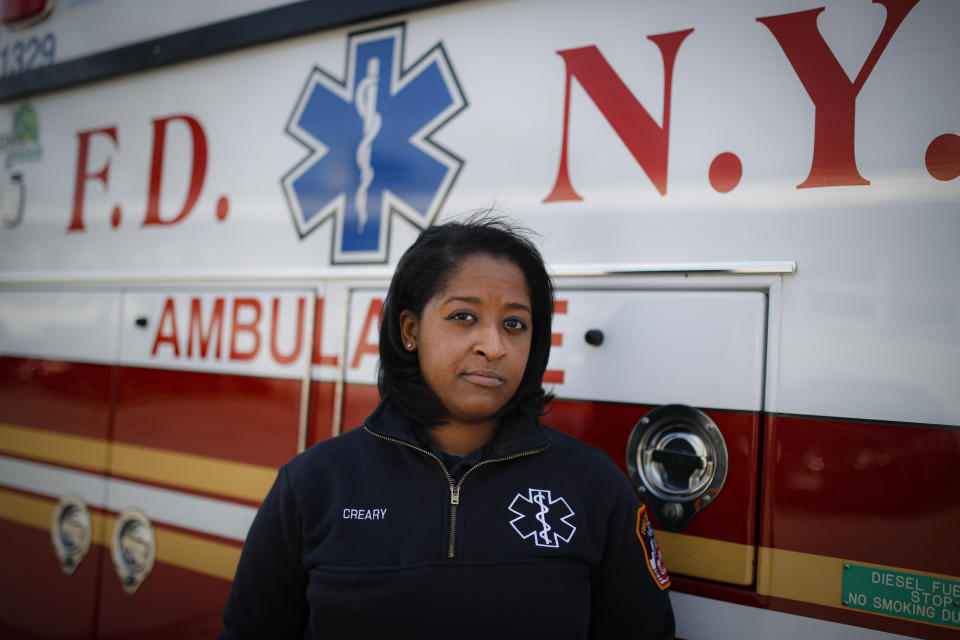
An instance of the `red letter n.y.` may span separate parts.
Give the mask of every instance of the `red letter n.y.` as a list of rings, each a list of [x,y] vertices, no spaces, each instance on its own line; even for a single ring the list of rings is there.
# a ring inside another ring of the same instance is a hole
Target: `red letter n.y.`
[[[662,126],[658,126],[656,122],[615,72],[596,46],[557,51],[566,64],[565,101],[560,163],[555,185],[543,202],[582,200],[571,185],[568,169],[568,134],[569,130],[571,78],[575,77],[662,196],[666,193],[673,67],[678,50],[683,41],[694,29],[647,37],[660,48],[664,69],[664,94]]]
[[[817,18],[824,8],[756,19],[769,28],[783,50],[815,106],[814,145],[811,169],[806,179],[797,188],[870,184],[858,171],[855,158],[855,126],[856,98],[896,30],[919,0],[873,0],[886,6],[887,14],[884,26],[856,78],[851,82],[818,30]]]

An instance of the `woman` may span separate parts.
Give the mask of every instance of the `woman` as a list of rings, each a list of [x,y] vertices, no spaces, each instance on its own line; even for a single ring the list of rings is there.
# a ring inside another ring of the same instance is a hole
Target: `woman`
[[[603,453],[543,425],[538,420],[550,398],[540,384],[550,353],[553,288],[536,247],[504,222],[490,218],[428,228],[400,259],[385,302],[380,333],[380,404],[362,427],[317,444],[282,467],[248,534],[225,613],[222,638],[321,638],[398,636],[424,638],[673,638],[674,621],[666,588],[670,582],[658,564],[649,520],[625,477]]]

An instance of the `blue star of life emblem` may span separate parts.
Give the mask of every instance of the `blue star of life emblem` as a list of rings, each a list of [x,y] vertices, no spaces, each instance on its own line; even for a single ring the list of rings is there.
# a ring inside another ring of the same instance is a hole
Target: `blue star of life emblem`
[[[560,540],[569,543],[577,528],[568,520],[576,515],[563,497],[553,498],[550,490],[536,489],[528,489],[527,497],[518,493],[508,507],[509,511],[518,516],[509,522],[522,539],[532,538],[537,547],[558,548]]]
[[[306,146],[311,152],[282,178],[282,186],[301,239],[330,217],[334,218],[332,263],[373,263],[386,261],[391,214],[396,212],[421,229],[432,224],[464,162],[431,139],[431,135],[463,109],[467,104],[443,47],[439,42],[410,67],[403,68],[405,28],[402,24],[348,36],[345,78],[341,81],[315,66],[288,121],[286,132]]]

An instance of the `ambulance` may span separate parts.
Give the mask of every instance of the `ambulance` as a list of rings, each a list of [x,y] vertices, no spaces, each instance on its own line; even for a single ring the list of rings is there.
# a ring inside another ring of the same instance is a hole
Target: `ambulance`
[[[544,382],[557,396],[544,422],[605,451],[625,472],[653,514],[681,639],[957,638],[960,631],[960,4],[954,0],[512,0],[324,2],[277,0],[2,0],[0,20],[0,636],[6,638],[209,638],[215,636],[246,532],[279,467],[302,450],[357,426],[376,405],[377,329],[384,296],[396,261],[424,227],[492,207],[535,232],[557,287],[551,356]],[[496,517],[511,526],[506,503]]]

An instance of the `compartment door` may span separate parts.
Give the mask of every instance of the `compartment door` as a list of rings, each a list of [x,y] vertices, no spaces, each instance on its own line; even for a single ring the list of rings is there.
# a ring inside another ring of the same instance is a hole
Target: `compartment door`
[[[111,515],[110,554],[104,557],[99,622],[100,638],[211,638],[223,624],[220,619],[247,530],[280,465],[296,455],[305,435],[313,318],[317,295],[314,289],[208,289],[141,291],[125,294],[121,326],[121,364],[118,377],[108,499]]]
[[[633,429],[655,407],[678,404],[696,408],[718,427],[728,452],[728,471],[723,486],[680,530],[671,531],[661,517],[657,531],[668,570],[673,574],[749,586],[755,579],[759,453],[765,361],[766,294],[752,291],[587,291],[563,288],[558,292],[554,342],[546,380],[553,383],[558,400],[544,421],[604,450],[627,472],[627,446]]]
[[[0,636],[11,637],[78,638],[95,636],[97,593],[102,559],[108,553],[106,495],[111,400],[118,352],[118,328],[121,298],[119,293],[44,291],[0,291],[0,542],[0,582],[6,589],[0,601]]]

